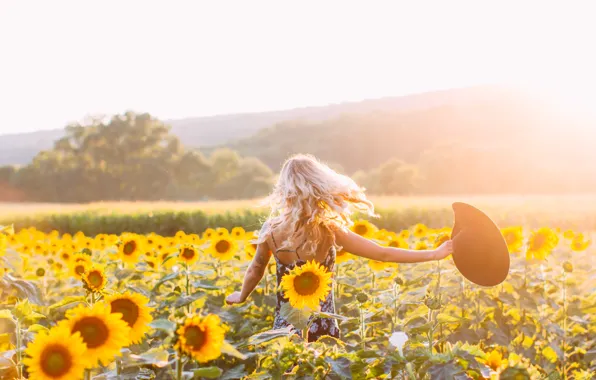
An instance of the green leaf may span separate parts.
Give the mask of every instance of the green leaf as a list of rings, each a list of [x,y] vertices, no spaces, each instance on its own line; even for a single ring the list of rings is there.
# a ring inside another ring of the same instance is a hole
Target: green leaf
[[[529,380],[531,379],[530,375],[526,369],[522,368],[508,367],[499,374],[499,379],[502,380]]]
[[[144,364],[151,364],[159,368],[162,368],[168,365],[168,360],[170,355],[169,352],[165,349],[157,347],[158,348],[153,348],[144,353],[137,355],[131,354],[130,358],[140,361]]]
[[[327,356],[326,360],[331,366],[334,373],[338,375],[343,379],[352,379],[352,375],[350,369],[351,361],[345,357],[339,357],[335,359],[332,359]]]
[[[237,358],[241,360],[245,360],[246,356],[238,351],[236,348],[226,341],[224,341],[221,350],[224,354]]]
[[[282,337],[287,337],[293,333],[291,327],[286,327],[281,329],[269,330],[250,336],[247,341],[249,345],[257,345]]]
[[[15,305],[14,310],[14,316],[15,316],[17,320],[21,321],[25,319],[29,314],[34,312],[32,307],[27,298],[24,300],[20,301]]]
[[[176,324],[175,323],[165,319],[158,319],[153,321],[148,325],[153,328],[157,330],[161,330],[165,331],[169,333],[173,333],[174,332],[176,328]]]
[[[45,319],[47,317],[42,314],[36,312],[32,312],[26,316],[25,319],[27,321],[31,322],[35,322],[41,319]]]
[[[440,323],[456,323],[461,322],[461,318],[453,316],[443,313],[439,313],[437,316],[437,321]]]
[[[192,294],[188,296],[183,296],[179,298],[172,305],[173,308],[180,308],[192,303],[193,302],[204,296],[204,292],[200,291]]]
[[[153,292],[155,293],[162,284],[169,281],[173,280],[179,277],[181,273],[179,272],[173,272],[175,273],[171,273],[161,278],[155,285],[152,291]]]
[[[220,377],[220,380],[232,380],[241,379],[245,377],[247,375],[244,364],[241,364],[228,370]]]
[[[56,309],[65,306],[77,303],[85,302],[85,297],[83,296],[68,296],[63,298],[58,302],[50,306],[50,310]]]
[[[328,318],[335,319],[339,321],[345,321],[350,320],[350,318],[337,314],[332,313],[328,313],[319,311],[316,311],[312,313],[317,317],[324,318]]]
[[[26,330],[32,333],[37,333],[41,331],[49,331],[47,330],[49,329],[44,326],[38,324],[34,324],[30,326],[28,326],[30,327]]]
[[[280,316],[297,329],[302,330],[307,326],[309,319],[312,315],[312,311],[305,309],[297,309],[291,306],[290,302],[282,304],[280,311]]]
[[[463,369],[455,364],[455,363],[451,361],[443,364],[436,364],[429,368],[429,372],[431,379],[442,379],[446,380],[459,379],[465,379],[465,373]]]
[[[193,287],[201,289],[210,290],[217,290],[221,288],[221,287],[216,286],[202,283],[203,282],[194,282],[193,285]]]
[[[209,367],[204,367],[194,370],[194,377],[195,379],[199,378],[203,378],[214,379],[219,378],[222,374],[223,372],[219,367],[213,366]]]

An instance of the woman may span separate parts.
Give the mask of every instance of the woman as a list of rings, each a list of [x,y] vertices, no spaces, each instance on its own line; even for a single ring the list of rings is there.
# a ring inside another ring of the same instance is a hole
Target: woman
[[[268,199],[271,209],[271,215],[264,224],[258,236],[256,253],[246,273],[241,291],[233,293],[226,298],[227,305],[237,304],[245,302],[262,278],[272,254],[277,264],[277,282],[279,290],[282,277],[294,268],[312,260],[320,263],[332,274],[337,250],[342,249],[351,254],[378,261],[401,263],[414,263],[445,259],[452,253],[452,241],[447,241],[435,250],[410,250],[381,246],[350,231],[352,211],[359,211],[374,215],[374,206],[366,197],[362,188],[349,178],[339,174],[309,155],[298,155],[287,160],[283,166],[277,183]],[[337,321],[333,319],[317,318],[312,323],[308,335],[309,341],[314,341],[325,335],[339,337]],[[289,301],[278,289],[274,323],[274,330],[290,325],[280,314],[281,305]],[[320,305],[323,312],[335,313],[334,296],[332,290]]]

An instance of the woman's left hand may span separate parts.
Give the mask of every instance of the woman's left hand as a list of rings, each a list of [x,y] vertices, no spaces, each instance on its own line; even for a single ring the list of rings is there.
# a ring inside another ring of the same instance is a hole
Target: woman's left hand
[[[243,303],[246,300],[242,299],[241,292],[235,292],[226,297],[226,304],[230,305]]]

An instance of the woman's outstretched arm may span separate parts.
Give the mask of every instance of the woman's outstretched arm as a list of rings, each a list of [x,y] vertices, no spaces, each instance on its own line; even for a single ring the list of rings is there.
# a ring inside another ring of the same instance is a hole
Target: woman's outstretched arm
[[[241,292],[234,292],[226,298],[226,304],[236,304],[245,302],[246,300],[254,290],[263,277],[264,274],[272,254],[266,241],[258,245],[255,255],[245,275]]]
[[[430,250],[413,250],[382,246],[351,231],[344,231],[339,229],[335,231],[336,239],[336,243],[340,246],[347,252],[359,256],[378,261],[402,263],[414,263],[445,259],[453,252],[451,240],[447,241],[436,249]]]

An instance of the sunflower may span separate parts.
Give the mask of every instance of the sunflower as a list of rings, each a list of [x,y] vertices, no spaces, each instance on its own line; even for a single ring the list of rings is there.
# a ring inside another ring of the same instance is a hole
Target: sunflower
[[[121,242],[119,246],[119,257],[123,262],[131,264],[135,264],[138,260],[139,255],[144,251],[143,249],[141,240],[139,236],[133,235],[129,235],[123,236]]]
[[[501,232],[507,244],[508,248],[510,252],[519,252],[523,245],[523,232],[522,227],[518,226],[511,227],[502,228]]]
[[[67,320],[59,323],[66,325],[72,334],[78,332],[82,335],[83,341],[87,347],[86,357],[88,357],[90,366],[94,366],[98,361],[103,365],[107,365],[113,360],[115,356],[120,356],[122,348],[129,344],[130,328],[128,324],[121,318],[121,314],[114,314],[110,313],[110,308],[103,302],[98,302],[90,308],[83,305],[79,305],[74,309],[67,311]]]
[[[69,261],[69,265],[72,276],[81,281],[84,273],[88,268],[91,264],[91,256],[82,253],[78,253],[73,255],[71,260]]]
[[[188,236],[187,234],[185,241],[192,244],[198,245],[200,244],[202,239],[201,239],[199,235],[195,234],[189,234]]]
[[[375,236],[377,229],[373,224],[368,221],[364,220],[355,221],[351,228],[351,231],[365,238],[369,239]]]
[[[244,251],[248,259],[251,260],[255,256],[258,246],[258,245],[254,243],[252,238],[250,239],[246,239],[244,243]]]
[[[415,245],[415,250],[427,250],[428,248],[428,246],[426,242],[424,241],[417,241]]]
[[[194,316],[186,319],[183,325],[177,330],[178,340],[176,348],[201,363],[205,363],[209,361],[217,359],[221,354],[221,350],[223,345],[225,335],[225,331],[221,323],[219,316],[211,314],[204,317],[198,316]]]
[[[403,239],[399,238],[391,240],[387,243],[387,246],[395,248],[403,248],[407,249],[409,246],[407,242]]]
[[[549,228],[544,227],[532,232],[528,245],[528,248],[526,254],[526,259],[529,260],[533,258],[540,260],[544,260],[552,251],[558,243],[558,236]]]
[[[566,230],[563,234],[563,237],[566,239],[570,240],[574,238],[575,234],[575,232],[573,230],[569,229],[570,230]]]
[[[368,264],[373,271],[381,271],[387,268],[387,262],[378,261],[370,259],[368,260]]]
[[[414,237],[419,238],[426,236],[428,232],[428,227],[425,225],[421,223],[417,224],[413,227],[413,233]]]
[[[214,237],[215,235],[215,230],[211,228],[207,228],[203,233],[202,237],[204,238],[202,239],[210,239]]]
[[[246,233],[244,229],[241,227],[234,227],[231,232],[231,236],[236,239],[239,240],[243,239]]]
[[[191,245],[185,245],[180,248],[178,259],[188,265],[190,265],[194,263],[198,260],[199,256],[198,250],[193,246]]]
[[[410,236],[410,231],[406,229],[407,230],[402,230],[398,235],[399,238],[404,239],[404,240],[409,238]]]
[[[98,292],[102,291],[107,283],[107,278],[105,273],[103,267],[97,264],[93,264],[88,266],[86,270],[82,276],[82,280],[86,287],[91,291]]]
[[[64,380],[79,379],[83,377],[83,373],[87,362],[86,346],[80,334],[79,333],[71,334],[71,330],[67,327],[63,325],[52,328],[47,332],[39,332],[36,336],[33,342],[29,344],[25,352],[28,356],[22,360],[26,366],[31,379],[44,380]]]
[[[499,351],[495,350],[493,350],[487,356],[485,360],[484,361],[486,365],[496,372],[500,370],[502,363],[503,365],[503,359],[502,355]]]
[[[4,234],[0,234],[0,255],[2,255],[6,250],[8,244],[7,241],[8,240],[6,236]]]
[[[336,263],[338,264],[349,261],[352,257],[351,254],[346,251],[342,249],[337,251],[336,252]]]
[[[174,238],[180,242],[184,241],[186,238],[186,234],[185,232],[180,230],[181,231],[176,232]]]
[[[229,236],[223,236],[219,237],[212,238],[209,249],[209,253],[214,257],[220,259],[218,260],[224,261],[232,259],[237,250],[237,242],[229,238]]]
[[[449,235],[445,233],[441,233],[435,237],[434,246],[434,248],[438,248],[439,247],[445,242],[449,240],[450,240],[450,235]]]
[[[584,235],[580,233],[574,236],[570,244],[570,246],[572,250],[577,252],[584,251],[590,246],[591,242],[590,240],[585,240]]]
[[[325,300],[331,288],[331,273],[327,271],[325,267],[314,261],[310,261],[303,265],[295,268],[281,278],[281,287],[292,306],[301,309],[307,307],[313,310],[317,309],[321,301]]]
[[[152,309],[147,306],[149,300],[141,294],[129,292],[122,294],[117,294],[106,297],[105,301],[107,305],[109,305],[111,313],[119,313],[130,328],[129,339],[131,343],[140,343],[145,334],[149,329],[148,325],[153,320],[151,314]]]
[[[159,258],[153,257],[149,257],[145,259],[147,266],[152,269],[152,270],[158,272],[161,266],[161,259]]]
[[[221,227],[219,227],[214,231],[216,232],[215,235],[221,237],[226,236],[230,236],[230,235],[229,231],[225,228]]]

